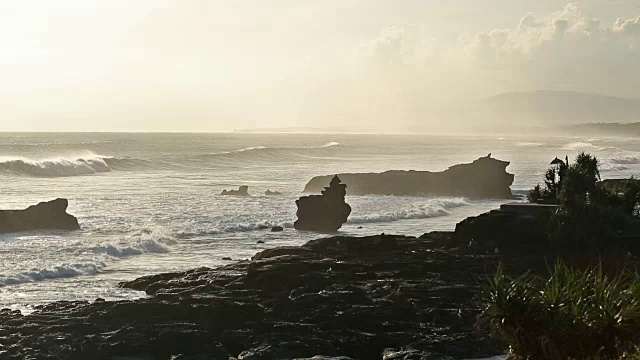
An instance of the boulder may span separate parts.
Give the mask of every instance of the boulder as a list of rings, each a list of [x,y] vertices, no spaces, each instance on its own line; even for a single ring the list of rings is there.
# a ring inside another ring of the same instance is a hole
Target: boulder
[[[298,208],[297,213],[298,220],[294,224],[295,229],[300,230],[323,232],[333,232],[338,230],[347,220],[351,212],[351,208],[345,201],[346,189],[346,185],[341,183],[340,178],[336,175],[331,179],[329,187],[325,187],[321,195],[314,195],[302,197],[295,202]]]
[[[248,186],[244,185],[240,186],[238,190],[228,190],[224,189],[221,194],[221,195],[238,196],[249,196],[248,190]]]
[[[26,231],[58,229],[67,230],[76,230],[80,228],[77,218],[67,213],[68,200],[59,198],[48,202],[43,202],[29,207],[23,210],[0,210],[0,233],[5,233]]]
[[[270,196],[275,196],[280,195],[283,193],[276,191],[271,191],[269,188],[265,193],[265,195]]]
[[[274,226],[273,228],[272,226],[271,232],[282,232],[284,230],[283,227],[279,226]]]
[[[549,217],[555,208],[551,206],[539,206],[531,205],[535,210],[530,210],[525,206],[520,207],[507,204],[501,208],[473,217],[469,217],[457,224],[452,239],[452,244],[459,246],[465,246],[471,249],[478,249],[498,254],[495,249],[513,252],[526,252],[545,249],[548,245]]]
[[[361,173],[337,174],[347,186],[349,195],[366,195],[370,194],[393,195],[411,195],[422,194],[440,196],[458,196],[476,199],[499,198],[510,199],[514,197],[510,188],[515,176],[506,172],[506,167],[511,163],[492,158],[490,154],[471,163],[455,165],[442,172],[416,171],[403,171],[393,170],[380,173]],[[311,193],[319,191],[329,180],[330,176],[319,176],[313,178],[305,187],[304,192]]]

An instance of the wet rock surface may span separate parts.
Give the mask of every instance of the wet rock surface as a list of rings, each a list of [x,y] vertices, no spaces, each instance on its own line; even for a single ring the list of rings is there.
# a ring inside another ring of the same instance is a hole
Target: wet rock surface
[[[314,195],[302,197],[295,202],[298,208],[297,213],[298,220],[294,224],[294,228],[298,230],[314,231],[319,232],[335,232],[346,222],[351,212],[351,207],[345,202],[346,188],[346,184],[341,184],[341,180],[338,176],[334,176],[327,187],[322,190],[321,195]]]
[[[39,230],[75,230],[80,229],[77,218],[67,213],[68,204],[68,200],[59,198],[48,202],[42,202],[36,205],[31,206],[23,210],[0,210],[0,233],[4,233]]]
[[[134,356],[145,359],[166,359],[179,355],[181,359],[227,359],[231,356],[246,360],[327,358],[332,359],[461,359],[501,354],[505,347],[473,331],[473,325],[482,305],[477,296],[482,282],[494,269],[499,259],[495,254],[473,254],[468,248],[450,249],[450,233],[432,233],[419,238],[385,235],[358,238],[341,236],[318,239],[299,247],[283,247],[264,250],[250,259],[214,269],[204,267],[183,272],[159,274],[121,283],[122,287],[146,292],[150,297],[132,301],[59,302],[40,307],[27,317],[10,310],[0,310],[0,359],[111,359],[118,356]],[[506,258],[501,260],[526,268],[526,263]]]
[[[496,198],[509,199],[514,197],[510,188],[514,180],[514,175],[506,172],[506,168],[510,163],[506,161],[495,159],[489,154],[470,163],[454,165],[442,172],[392,170],[381,173],[359,173],[337,174],[348,187],[348,195],[366,195],[370,194],[391,195],[410,195],[423,194],[443,196],[462,196],[475,199],[492,199]],[[331,176],[319,176],[313,178],[306,184],[304,192],[313,193],[321,190],[329,180]]]

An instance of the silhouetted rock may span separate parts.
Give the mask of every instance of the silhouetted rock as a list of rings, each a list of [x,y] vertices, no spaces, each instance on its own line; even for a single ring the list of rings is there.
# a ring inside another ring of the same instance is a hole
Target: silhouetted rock
[[[337,231],[347,220],[351,212],[351,208],[345,201],[346,189],[346,185],[341,183],[340,178],[336,175],[331,179],[329,187],[325,187],[321,195],[313,195],[299,198],[296,202],[298,208],[297,213],[298,220],[294,224],[295,229],[302,230],[324,232],[330,232]]]
[[[473,217],[469,217],[457,224],[452,239],[452,244],[459,246],[467,245],[470,249],[479,249],[494,252],[496,248],[511,252],[539,250],[545,250],[548,244],[549,224],[549,217],[556,207],[548,205],[521,203],[503,204],[501,208]]]
[[[265,193],[265,195],[270,196],[274,196],[281,195],[281,192],[276,191],[272,191],[268,189]]]
[[[240,196],[249,196],[248,189],[249,187],[245,185],[241,186],[240,186],[238,190],[228,190],[224,189],[221,194],[221,195]]]
[[[0,210],[0,233],[17,232],[23,231],[56,229],[69,230],[76,230],[80,228],[77,219],[66,212],[68,205],[68,200],[59,198],[48,202],[43,202],[29,207],[23,210]]]
[[[266,242],[262,240],[259,240],[255,243],[259,244],[263,244]]]
[[[515,176],[506,172],[506,167],[511,163],[491,158],[490,155],[477,159],[473,163],[455,165],[442,172],[414,171],[405,171],[393,170],[380,173],[363,173],[337,174],[348,187],[348,194],[355,195],[379,194],[386,195],[414,195],[423,194],[443,196],[460,196],[477,199],[482,198],[514,198],[510,188]],[[310,193],[319,191],[329,180],[330,176],[319,176],[312,179],[305,187],[304,191]]]
[[[273,228],[272,226],[271,232],[282,232],[284,230],[283,227],[279,226],[274,226]]]

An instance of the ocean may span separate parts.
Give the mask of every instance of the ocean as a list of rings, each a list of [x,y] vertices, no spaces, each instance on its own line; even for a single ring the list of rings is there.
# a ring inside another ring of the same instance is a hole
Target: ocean
[[[514,192],[520,195],[540,181],[549,163],[555,156],[572,158],[581,150],[593,153],[602,160],[602,178],[619,178],[638,174],[640,169],[640,139],[596,139],[569,137],[453,136],[399,135],[291,134],[235,134],[7,133],[0,135],[0,208],[15,209],[60,197],[70,199],[69,213],[78,217],[82,230],[72,232],[50,231],[0,235],[0,308],[20,309],[27,314],[40,304],[61,300],[130,299],[145,295],[117,288],[116,283],[145,275],[229,263],[222,258],[247,259],[260,250],[283,245],[298,245],[322,235],[294,230],[295,202],[312,176],[346,172],[378,172],[392,169],[441,171],[454,164],[468,162],[491,153],[493,157],[511,162],[507,170],[515,175]],[[456,223],[467,217],[498,207],[502,200],[476,200],[422,196],[347,196],[347,202],[354,208],[349,221],[339,232],[346,235],[366,235],[384,233],[417,235],[436,230],[453,230]],[[220,196],[222,189],[236,189],[241,185],[249,185],[250,197]],[[283,226],[285,231],[274,234],[264,227]],[[281,196],[264,196],[266,189],[282,192]]]

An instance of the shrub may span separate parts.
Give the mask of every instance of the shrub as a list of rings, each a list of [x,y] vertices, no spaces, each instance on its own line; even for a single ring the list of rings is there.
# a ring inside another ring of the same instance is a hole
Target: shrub
[[[547,280],[527,274],[514,278],[508,277],[500,267],[484,289],[483,298],[488,305],[480,317],[477,325],[490,331],[492,335],[507,342],[510,346],[512,354],[518,359],[563,360],[567,359],[582,360],[596,360],[619,359],[635,351],[640,340],[640,276],[636,273],[626,272],[616,277],[607,276],[600,265],[583,270],[575,270],[558,261]]]

